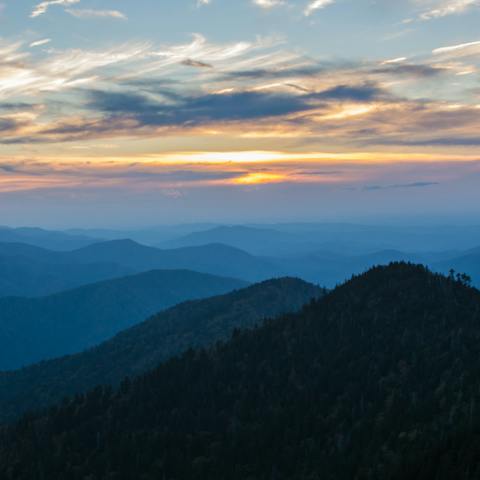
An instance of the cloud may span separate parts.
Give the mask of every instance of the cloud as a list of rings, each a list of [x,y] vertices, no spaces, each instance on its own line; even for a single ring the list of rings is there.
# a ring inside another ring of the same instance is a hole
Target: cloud
[[[336,2],[334,1],[336,0],[314,0],[309,3],[304,10],[304,14],[305,16],[309,16],[313,14],[316,10],[322,9]]]
[[[87,50],[73,49],[49,49],[38,56],[27,50],[20,43],[8,44],[0,42],[0,62],[2,77],[0,88],[1,143],[5,145],[80,142],[101,138],[152,138],[188,135],[209,143],[230,141],[237,144],[267,143],[273,141],[329,146],[407,145],[417,141],[419,147],[428,147],[432,132],[448,146],[460,141],[472,143],[480,126],[480,117],[470,80],[455,76],[475,61],[468,57],[468,64],[460,59],[478,48],[477,41],[443,48],[429,57],[410,56],[408,61],[333,61],[316,60],[291,51],[280,39],[266,37],[231,43],[213,43],[197,33],[191,40],[178,44],[154,45],[149,43],[117,45],[108,49]],[[438,100],[428,99],[431,91]],[[432,147],[442,147],[437,139]],[[23,103],[25,108],[12,108]],[[452,90],[453,81],[459,86]]]
[[[252,0],[252,3],[257,6],[264,9],[270,9],[279,6],[283,5],[286,3],[282,0]]]
[[[308,110],[312,108],[308,102],[309,98],[304,98],[297,96],[273,93],[253,92],[244,92],[220,94],[210,94],[195,96],[185,96],[177,95],[176,103],[170,104],[160,102],[146,96],[133,93],[116,93],[100,91],[95,91],[91,93],[92,99],[89,106],[95,111],[100,111],[117,118],[125,116],[134,120],[143,126],[191,126],[227,121],[242,121],[289,115],[290,114]]]
[[[365,186],[363,189],[366,191],[389,190],[387,189],[403,189],[418,188],[422,188],[439,185],[439,182],[415,182],[411,183],[402,184],[382,185],[375,185]]]
[[[420,17],[423,20],[430,20],[456,14],[460,14],[465,12],[469,9],[475,6],[479,6],[480,4],[479,0],[445,0],[439,3],[438,1],[439,5],[421,14]]]
[[[446,73],[447,69],[443,67],[429,65],[427,64],[412,64],[390,63],[378,68],[372,69],[372,73],[396,75],[405,75],[414,78],[423,78],[434,77]]]
[[[197,7],[200,7],[211,4],[211,0],[197,0]]]
[[[83,19],[102,18],[109,18],[122,20],[126,20],[127,16],[123,13],[117,10],[105,10],[83,9],[66,9],[66,12],[75,17]]]
[[[406,61],[407,59],[407,57],[397,57],[395,58],[383,61],[382,64],[382,65],[395,64],[402,63]]]
[[[40,16],[46,13],[49,8],[56,5],[63,6],[68,6],[76,4],[82,0],[46,0],[48,1],[43,1],[36,5],[33,10],[30,16],[31,18],[35,18]]]
[[[121,65],[140,61],[148,55],[149,49],[149,44],[136,44],[122,45],[102,51],[92,51],[76,49],[61,51],[54,51],[45,58],[37,59],[22,51],[20,43],[2,45],[0,42],[0,65],[9,65],[2,72],[2,81],[0,85],[0,99],[27,95],[44,97],[48,94],[87,85],[99,81],[99,71]]]
[[[47,38],[45,39],[43,39],[32,42],[29,46],[33,48],[36,47],[42,46],[47,44],[51,42],[51,39]]]
[[[448,54],[452,53],[456,54],[463,53],[470,53],[474,54],[480,52],[480,41],[475,41],[473,42],[465,43],[448,46],[435,49],[431,52],[435,55]]]
[[[198,61],[191,59],[186,59],[181,62],[182,65],[197,68],[212,68],[214,67],[210,64],[204,62]]]
[[[420,139],[406,140],[400,143],[404,145],[415,146],[432,146],[455,147],[476,147],[480,146],[480,136],[445,136],[441,137],[435,137]]]
[[[345,100],[363,102],[368,102],[376,99],[380,99],[381,96],[386,97],[386,93],[382,89],[375,85],[371,84],[364,85],[339,85],[327,90],[312,95],[309,97],[314,97],[319,99],[336,100],[343,101]]]

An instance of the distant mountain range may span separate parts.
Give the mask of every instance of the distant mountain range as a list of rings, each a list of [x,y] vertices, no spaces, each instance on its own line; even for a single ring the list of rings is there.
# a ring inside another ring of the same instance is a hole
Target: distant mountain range
[[[96,243],[83,248],[67,252],[52,251],[24,244],[0,243],[0,296],[43,296],[98,281],[155,269],[186,269],[223,276],[239,278],[248,281],[257,281],[280,275],[280,271],[267,260],[258,258],[235,248],[223,245],[210,245],[180,249],[165,250],[144,246],[130,240],[116,240],[107,242]]]
[[[186,300],[203,298],[228,292],[246,285],[243,281],[188,271],[152,271],[128,277],[101,282],[41,298],[6,297],[0,299],[0,370],[13,369],[42,360],[80,351],[104,341],[124,329],[136,324],[152,314]]]
[[[233,277],[252,282],[265,280],[272,277],[293,276],[331,288],[347,279],[353,274],[359,274],[377,264],[387,264],[393,261],[409,261],[429,265],[433,270],[447,273],[451,268],[471,276],[475,285],[480,285],[480,250],[411,253],[394,250],[381,250],[362,254],[342,253],[326,250],[319,250],[309,254],[263,257],[250,254],[233,246],[215,244],[169,249],[161,249],[142,245],[130,240],[115,240],[97,243],[68,252],[57,252],[23,244],[0,244],[0,296],[42,296],[94,282],[154,269],[187,269],[217,275]],[[268,249],[270,243],[256,239]]]
[[[480,245],[480,226],[424,226],[362,225],[336,223],[331,224],[284,224],[244,226],[219,226],[201,231],[195,231],[159,245],[167,248],[201,245],[209,243],[221,243],[236,247],[255,255],[278,257],[308,255],[323,251],[327,251],[343,255],[363,255],[377,251],[390,250],[425,253],[458,250],[467,250]]]
[[[43,413],[29,416],[0,433],[0,477],[19,479],[103,478],[232,479],[369,479],[373,480],[419,478],[434,479],[477,478],[478,463],[477,427],[480,423],[480,395],[478,386],[480,329],[479,324],[480,292],[458,281],[431,272],[420,266],[399,263],[374,269],[350,281],[296,313],[277,318],[256,329],[235,333],[229,342],[203,350],[190,351],[133,380],[124,381],[117,390],[102,386],[66,401]]]
[[[182,353],[192,347],[207,346],[221,340],[227,340],[235,329],[253,327],[262,323],[264,319],[299,310],[305,303],[324,294],[321,289],[300,280],[285,278],[261,283],[223,295],[206,299],[186,302],[158,314],[143,322],[120,333],[112,339],[86,352],[40,363],[17,371],[0,374],[0,422],[11,419],[27,410],[50,405],[66,396],[81,392],[100,384],[118,385],[125,376],[133,376],[146,372],[172,356]],[[102,322],[106,318],[100,317],[97,322]]]
[[[204,223],[193,224],[167,225],[148,228],[115,230],[111,229],[73,229],[60,232],[33,228],[14,229],[0,226],[0,242],[26,243],[54,250],[72,250],[103,241],[129,239],[146,245],[169,249],[190,246],[198,246],[213,243],[220,243],[238,248],[256,256],[285,256],[310,254],[320,251],[331,251],[335,253],[356,255],[385,250],[394,250],[408,252],[418,252],[465,251],[480,246],[480,226],[472,225],[368,225],[345,223],[294,223],[223,225]]]
[[[69,253],[65,257],[74,261],[84,263],[110,262],[120,264],[136,271],[154,268],[164,269],[173,268],[181,268],[214,274],[240,278],[250,281],[260,280],[275,276],[275,267],[266,260],[256,257],[234,247],[221,244],[211,244],[199,246],[173,249],[160,249],[142,245],[130,240],[118,240],[91,245]]]
[[[61,251],[63,250],[67,251],[86,246],[99,241],[99,238],[92,237],[81,234],[71,234],[63,232],[47,230],[32,227],[12,228],[4,226],[0,226],[0,242],[5,243],[23,243],[48,249]]]
[[[116,263],[74,263],[70,262],[59,252],[55,252],[23,244],[0,244],[0,297],[13,296],[24,296],[33,297],[47,295],[95,282],[127,275],[133,273],[132,269]]]

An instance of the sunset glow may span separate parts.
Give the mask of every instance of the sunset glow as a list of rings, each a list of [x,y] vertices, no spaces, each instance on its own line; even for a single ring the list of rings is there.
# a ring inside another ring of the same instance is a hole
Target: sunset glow
[[[2,35],[0,45],[0,190],[5,208],[11,208],[10,194],[27,191],[23,201],[48,204],[53,196],[70,202],[72,198],[88,198],[92,189],[107,203],[118,194],[156,195],[168,188],[177,192],[172,198],[188,199],[190,189],[203,189],[205,199],[254,185],[260,188],[275,187],[278,196],[287,185],[314,185],[334,201],[333,185],[358,192],[358,202],[365,201],[369,184],[398,185],[440,184],[438,190],[424,190],[429,199],[443,188],[471,188],[472,173],[479,170],[480,93],[478,82],[480,44],[477,32],[480,11],[474,2],[460,9],[446,0],[383,2],[325,2],[321,7],[295,0],[284,2],[222,1],[200,2],[184,0],[155,8],[156,23],[150,20],[150,5],[119,5],[112,0],[77,0],[73,9],[60,2],[1,2]],[[354,27],[343,20],[346,8],[356,19]],[[388,203],[389,192],[387,188],[383,194]],[[217,18],[229,19],[218,25]]]

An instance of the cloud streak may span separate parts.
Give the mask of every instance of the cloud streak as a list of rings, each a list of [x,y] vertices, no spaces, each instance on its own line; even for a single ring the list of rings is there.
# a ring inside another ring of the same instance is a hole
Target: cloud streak
[[[30,17],[35,18],[45,14],[51,6],[60,6],[67,7],[78,3],[82,0],[46,0],[48,1],[43,1],[37,4],[32,11]]]
[[[480,2],[477,0],[445,0],[439,3],[439,5],[421,14],[420,17],[423,20],[430,20],[445,17],[451,15],[455,15],[464,13],[468,10],[476,6],[480,6]]]
[[[304,15],[308,17],[312,15],[315,11],[323,9],[326,7],[335,3],[335,0],[313,0],[305,7],[304,11]]]
[[[121,20],[127,20],[127,16],[123,13],[117,10],[105,10],[83,9],[66,9],[66,12],[75,17],[82,19],[91,19],[100,18],[98,19],[107,18]]]

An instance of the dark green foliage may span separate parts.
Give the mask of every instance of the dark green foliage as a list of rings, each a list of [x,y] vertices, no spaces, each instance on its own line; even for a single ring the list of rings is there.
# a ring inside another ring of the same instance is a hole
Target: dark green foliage
[[[458,272],[462,272],[460,274],[466,273],[470,280],[475,286],[480,287],[480,248],[476,248],[463,253],[463,254],[454,258],[450,258],[434,264],[432,266],[435,270],[440,271],[446,274],[451,270]]]
[[[336,289],[322,300],[310,303],[302,312],[272,321],[254,331],[236,332],[230,342],[207,350],[191,351],[164,364],[151,373],[123,383],[117,392],[105,387],[77,396],[44,414],[29,417],[4,432],[0,450],[0,478],[7,480],[86,480],[161,479],[298,480],[391,480],[415,462],[421,453],[435,449],[455,431],[467,431],[480,417],[480,357],[477,352],[480,339],[480,293],[456,280],[429,273],[425,268],[404,264],[394,264],[388,267],[376,268]]]
[[[245,282],[195,272],[167,270],[168,271],[155,271],[94,284],[42,298],[0,298],[0,370],[16,368],[45,359],[78,352],[106,340],[122,330],[136,324],[152,314],[186,300],[206,297],[227,292],[245,286]]]
[[[44,362],[18,371],[0,374],[0,422],[8,420],[30,409],[51,405],[65,396],[81,392],[100,384],[118,385],[125,376],[134,376],[152,369],[161,362],[192,347],[206,346],[229,338],[235,328],[251,328],[260,323],[266,318],[298,310],[311,299],[324,293],[321,289],[297,279],[284,278],[261,283],[228,294],[207,299],[187,302],[160,313],[140,324],[122,332],[112,339],[95,348],[79,354]]]
[[[418,449],[421,451],[417,455],[415,460],[406,465],[402,465],[397,471],[392,480],[478,480],[480,477],[480,429],[477,427],[468,431],[458,432],[441,441],[434,447],[429,446],[425,449]]]

